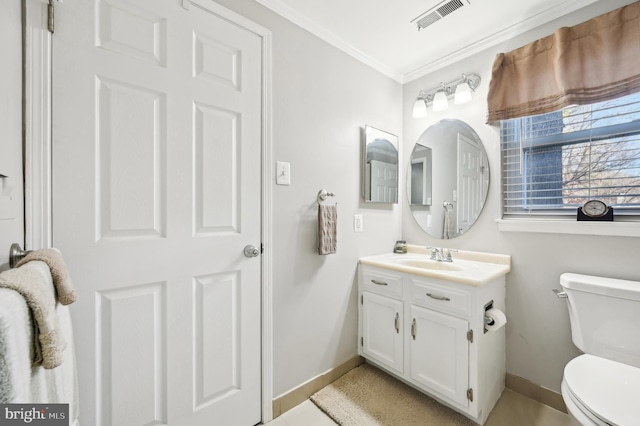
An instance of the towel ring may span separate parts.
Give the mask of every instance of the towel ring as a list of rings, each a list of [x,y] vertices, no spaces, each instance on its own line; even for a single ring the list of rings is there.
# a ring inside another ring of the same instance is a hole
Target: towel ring
[[[321,204],[321,202],[325,200],[329,197],[333,197],[336,195],[335,194],[331,192],[327,192],[327,191],[323,189],[319,191],[317,197],[317,203],[320,204]]]

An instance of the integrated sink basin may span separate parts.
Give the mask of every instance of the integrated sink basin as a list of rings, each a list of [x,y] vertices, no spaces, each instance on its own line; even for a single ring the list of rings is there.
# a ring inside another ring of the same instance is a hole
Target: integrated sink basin
[[[389,253],[359,258],[360,263],[417,275],[476,286],[482,286],[510,272],[511,257],[506,255],[467,251],[462,250],[452,253],[453,262],[430,260],[430,251],[421,246],[408,245],[408,253],[404,254]]]
[[[452,262],[442,262],[433,260],[425,259],[396,259],[395,263],[406,266],[416,268],[426,269],[430,270],[453,271],[458,271],[462,270],[462,267],[456,265]]]

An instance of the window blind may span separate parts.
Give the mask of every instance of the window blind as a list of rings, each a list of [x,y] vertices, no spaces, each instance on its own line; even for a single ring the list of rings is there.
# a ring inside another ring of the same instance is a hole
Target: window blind
[[[571,106],[550,113],[501,121],[502,182],[503,192],[503,212],[505,217],[528,215],[560,216],[577,214],[575,209],[591,199],[600,199],[614,208],[616,215],[640,215],[640,92],[615,99],[587,105]]]

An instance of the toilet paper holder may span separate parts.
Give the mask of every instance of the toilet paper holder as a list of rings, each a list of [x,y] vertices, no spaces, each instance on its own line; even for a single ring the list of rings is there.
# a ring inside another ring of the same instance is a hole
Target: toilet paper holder
[[[483,327],[485,335],[488,331],[488,330],[485,325],[493,325],[494,321],[492,317],[487,316],[486,313],[488,310],[493,308],[493,300],[491,300],[491,301],[484,305],[484,313],[485,311],[484,318],[484,323],[485,327]]]

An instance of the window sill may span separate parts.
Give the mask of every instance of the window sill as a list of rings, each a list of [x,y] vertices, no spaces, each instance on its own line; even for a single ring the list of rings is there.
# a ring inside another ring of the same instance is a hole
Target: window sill
[[[495,219],[498,225],[498,229],[503,232],[521,232],[544,233],[607,236],[640,237],[640,222],[579,222],[574,220],[552,219]]]

